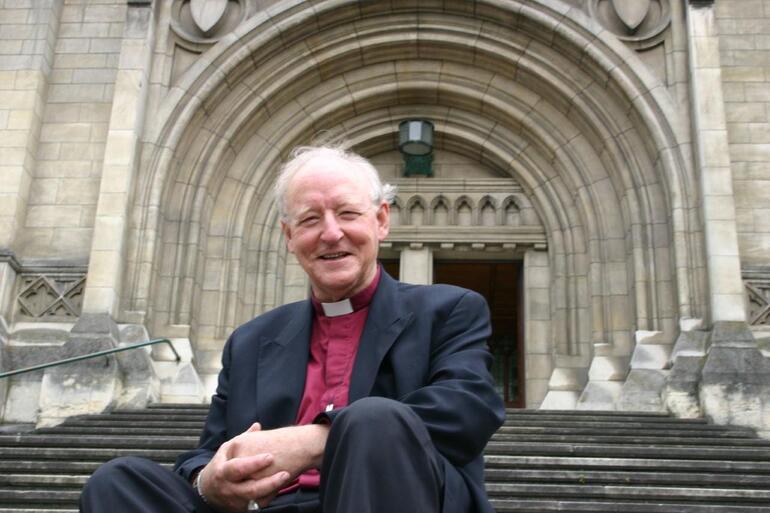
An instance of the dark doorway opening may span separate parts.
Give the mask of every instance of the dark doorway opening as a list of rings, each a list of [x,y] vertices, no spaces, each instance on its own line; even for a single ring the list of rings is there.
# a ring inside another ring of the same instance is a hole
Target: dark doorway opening
[[[434,283],[444,283],[460,286],[476,291],[487,300],[490,310],[493,333],[489,343],[490,349],[494,357],[493,372],[497,386],[508,407],[525,407],[523,332],[521,268],[521,262],[508,262],[435,260],[434,265]]]

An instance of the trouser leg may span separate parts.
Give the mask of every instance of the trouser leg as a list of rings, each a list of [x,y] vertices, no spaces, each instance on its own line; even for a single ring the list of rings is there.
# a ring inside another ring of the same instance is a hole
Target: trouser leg
[[[122,457],[110,461],[100,467],[87,482],[80,497],[80,512],[87,513],[213,513],[199,498],[196,491],[179,475],[149,460],[135,457]]]
[[[444,462],[436,450],[423,423],[409,407],[390,399],[371,397],[354,402],[336,417],[330,430],[321,471],[322,480],[320,495],[323,513],[399,513],[406,512],[437,513],[441,511],[444,480]]]

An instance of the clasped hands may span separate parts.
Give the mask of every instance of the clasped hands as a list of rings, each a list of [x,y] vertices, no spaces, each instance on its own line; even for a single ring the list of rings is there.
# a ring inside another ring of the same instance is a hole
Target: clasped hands
[[[245,511],[250,500],[254,500],[262,507],[266,507],[279,492],[307,469],[320,467],[328,431],[328,426],[316,424],[289,427],[271,430],[262,430],[259,423],[255,423],[245,432],[222,444],[210,462],[201,470],[199,486],[208,503],[217,510],[223,512],[241,513]]]

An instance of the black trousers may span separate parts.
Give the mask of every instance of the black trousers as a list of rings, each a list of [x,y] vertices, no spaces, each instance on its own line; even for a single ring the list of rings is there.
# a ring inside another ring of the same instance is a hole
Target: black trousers
[[[471,507],[469,493],[462,482],[459,473],[436,450],[423,423],[410,408],[394,400],[372,397],[354,402],[338,415],[331,428],[325,451],[321,472],[320,490],[302,490],[277,497],[264,511],[268,513],[344,513],[469,512]],[[85,513],[136,513],[140,512],[173,513],[217,513],[202,501],[190,484],[179,475],[149,460],[133,457],[123,457],[111,461],[100,467],[87,482],[80,499],[80,512]],[[442,504],[447,480],[453,483],[451,504]]]

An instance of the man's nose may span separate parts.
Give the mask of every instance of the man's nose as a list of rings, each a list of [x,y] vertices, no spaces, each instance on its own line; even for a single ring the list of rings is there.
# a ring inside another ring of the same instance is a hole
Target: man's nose
[[[321,238],[324,242],[329,243],[336,242],[342,238],[343,233],[336,217],[334,213],[328,212],[324,216],[323,229],[321,234]]]

